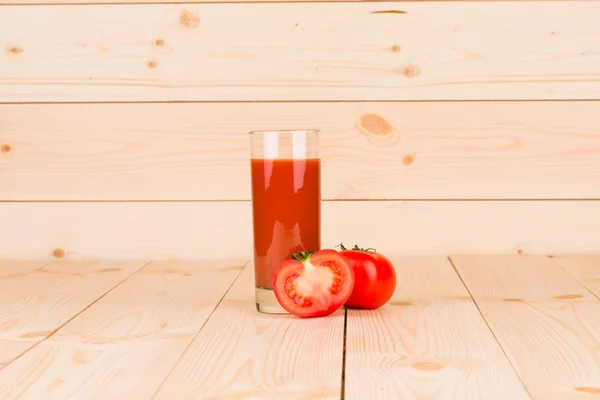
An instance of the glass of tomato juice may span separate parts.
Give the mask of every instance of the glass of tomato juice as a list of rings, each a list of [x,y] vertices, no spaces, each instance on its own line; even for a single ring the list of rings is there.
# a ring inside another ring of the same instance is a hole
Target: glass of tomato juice
[[[273,291],[273,280],[275,271],[282,262],[292,258],[292,254],[304,251],[319,250],[321,245],[320,224],[320,179],[319,130],[286,130],[250,131],[252,204],[256,308],[260,312],[274,314],[284,314],[288,313],[279,304]]]

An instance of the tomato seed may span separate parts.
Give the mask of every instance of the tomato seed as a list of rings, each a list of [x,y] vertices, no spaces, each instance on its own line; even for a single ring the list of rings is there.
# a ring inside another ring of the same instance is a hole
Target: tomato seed
[[[295,297],[294,300],[297,305],[301,307],[309,307],[313,304],[311,299],[307,297],[297,296],[299,297]]]

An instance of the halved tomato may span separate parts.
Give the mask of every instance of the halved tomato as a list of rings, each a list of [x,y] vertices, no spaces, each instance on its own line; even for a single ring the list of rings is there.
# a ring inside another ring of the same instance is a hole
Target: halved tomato
[[[283,308],[292,314],[303,318],[323,316],[331,314],[342,307],[352,292],[354,285],[354,272],[348,263],[340,253],[334,250],[327,249],[314,252],[304,252],[294,255],[293,259],[284,261],[275,272],[273,283],[274,292],[279,302]]]

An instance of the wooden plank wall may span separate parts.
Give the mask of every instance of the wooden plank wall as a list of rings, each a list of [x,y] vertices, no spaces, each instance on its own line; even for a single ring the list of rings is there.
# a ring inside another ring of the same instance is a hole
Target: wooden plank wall
[[[562,1],[242,2],[71,0],[0,0],[0,258],[195,258],[250,257],[251,233],[248,130],[315,127],[322,130],[324,246],[355,242],[399,254],[493,253],[518,254],[594,253],[600,251],[600,26],[598,1]]]

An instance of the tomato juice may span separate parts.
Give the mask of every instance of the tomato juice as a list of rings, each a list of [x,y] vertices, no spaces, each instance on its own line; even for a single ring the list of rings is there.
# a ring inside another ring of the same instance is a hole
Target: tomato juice
[[[255,282],[256,287],[268,289],[272,289],[274,272],[283,261],[291,258],[292,254],[300,251],[320,249],[320,158],[298,159],[263,159],[251,158],[252,198]]]

